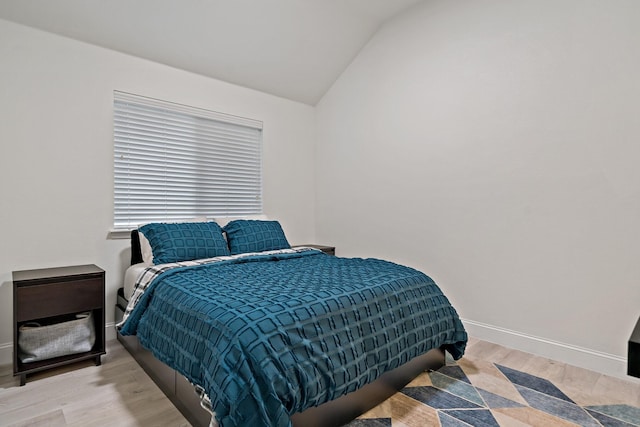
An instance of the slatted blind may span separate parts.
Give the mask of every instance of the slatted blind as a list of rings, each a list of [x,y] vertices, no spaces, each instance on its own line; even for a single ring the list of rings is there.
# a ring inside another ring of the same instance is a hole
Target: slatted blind
[[[262,213],[262,146],[262,122],[116,91],[114,95],[114,229],[131,229],[142,223],[188,219],[193,217],[240,216]]]

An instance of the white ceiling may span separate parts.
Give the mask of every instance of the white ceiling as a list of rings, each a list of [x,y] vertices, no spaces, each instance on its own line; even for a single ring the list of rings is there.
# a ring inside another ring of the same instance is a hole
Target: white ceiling
[[[218,79],[308,104],[315,105],[376,31],[385,21],[422,0],[0,0],[0,18],[40,29]]]

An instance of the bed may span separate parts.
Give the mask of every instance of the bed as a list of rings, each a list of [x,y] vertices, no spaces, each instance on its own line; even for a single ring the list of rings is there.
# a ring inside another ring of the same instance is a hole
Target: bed
[[[193,425],[248,426],[341,426],[381,402],[421,372],[443,365],[445,350],[458,360],[463,354],[467,336],[456,312],[436,284],[427,276],[411,268],[376,259],[339,258],[311,248],[291,248],[277,221],[233,221],[222,229],[214,222],[172,225],[158,224],[132,232],[132,269],[127,275],[136,277],[134,288],[118,292],[118,338]],[[140,237],[148,238],[155,261],[151,265],[143,259]],[[215,416],[200,408],[203,397]]]

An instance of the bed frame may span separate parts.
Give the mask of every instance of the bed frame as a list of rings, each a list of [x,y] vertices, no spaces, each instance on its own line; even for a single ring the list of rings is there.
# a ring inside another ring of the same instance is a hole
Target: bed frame
[[[437,369],[444,365],[445,359],[444,350],[434,349],[385,374],[375,381],[354,392],[348,394],[337,399],[292,415],[291,420],[294,427],[336,427],[344,425],[390,397],[422,372]],[[208,427],[211,420],[211,414],[200,406],[200,399],[191,383],[183,376],[154,357],[151,352],[141,346],[136,336],[123,336],[117,331],[117,338],[145,371],[177,408],[194,427]],[[135,264],[142,261],[137,229],[131,232],[132,251],[131,263]],[[121,320],[126,306],[123,289],[118,290],[118,302],[115,308],[116,324]]]

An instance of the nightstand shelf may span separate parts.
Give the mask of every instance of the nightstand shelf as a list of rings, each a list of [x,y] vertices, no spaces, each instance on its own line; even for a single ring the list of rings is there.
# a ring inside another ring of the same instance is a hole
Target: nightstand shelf
[[[93,358],[97,366],[101,364],[100,358],[105,353],[105,271],[94,265],[77,266],[19,271],[13,271],[13,326],[14,330],[13,353],[13,374],[20,377],[20,385],[24,385],[29,374]],[[25,363],[20,360],[19,347],[19,330],[21,325],[32,322],[57,323],[59,319],[83,312],[91,312],[95,331],[95,343],[90,351],[66,355]]]

